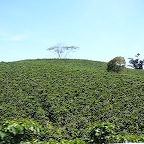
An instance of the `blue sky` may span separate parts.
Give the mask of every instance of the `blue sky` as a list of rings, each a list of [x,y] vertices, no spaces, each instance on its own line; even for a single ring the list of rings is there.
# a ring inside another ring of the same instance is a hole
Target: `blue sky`
[[[135,54],[140,53],[143,60],[144,56],[144,0],[0,0],[0,61],[14,61],[26,59],[47,58],[52,58],[56,56],[54,54],[46,50],[47,48],[52,46],[58,43],[64,43],[68,45],[72,45],[80,47],[80,49],[74,53],[69,54],[69,58],[84,59],[103,61],[107,62],[108,61],[117,56],[123,56],[127,60],[128,57],[133,57]]]

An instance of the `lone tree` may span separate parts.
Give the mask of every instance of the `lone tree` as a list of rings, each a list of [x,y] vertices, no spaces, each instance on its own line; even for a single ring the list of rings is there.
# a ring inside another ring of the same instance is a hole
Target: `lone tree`
[[[54,46],[50,47],[46,50],[51,51],[52,51],[56,53],[59,59],[60,58],[64,58],[71,52],[79,49],[79,47],[73,46],[67,46],[63,44],[59,43],[61,44],[58,44]]]
[[[131,65],[127,65],[135,69],[143,69],[144,61],[144,60],[140,60],[139,58],[140,54],[138,52],[138,54],[134,56],[137,58],[133,59],[135,58],[127,58],[130,59],[129,62]]]
[[[120,72],[124,70],[126,62],[124,58],[125,57],[118,56],[114,58],[107,63],[107,71],[110,72],[110,71],[113,72],[111,71],[116,72]]]

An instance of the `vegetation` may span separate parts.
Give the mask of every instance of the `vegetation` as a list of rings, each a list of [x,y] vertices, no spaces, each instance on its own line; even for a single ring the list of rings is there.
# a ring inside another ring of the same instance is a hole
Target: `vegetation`
[[[51,47],[46,50],[51,51],[52,51],[56,53],[58,57],[59,58],[63,58],[61,57],[65,58],[68,54],[69,53],[73,51],[78,49],[80,47],[72,46],[66,46],[63,44],[58,44],[56,45]]]
[[[3,143],[10,144],[8,143],[12,144],[16,144],[19,143],[23,141],[30,141],[34,139],[36,139],[42,135],[41,130],[42,132],[42,128],[39,124],[34,121],[30,120],[17,120],[12,121],[8,121],[1,123],[0,132],[0,142]]]
[[[135,69],[143,69],[144,61],[144,60],[140,60],[139,58],[140,54],[139,53],[135,56],[136,58],[137,59],[132,58],[128,58],[130,59],[129,63],[132,65],[128,65],[134,68]]]
[[[47,143],[50,141],[54,141],[61,144],[63,140],[71,143],[75,141],[88,142],[90,140],[94,140],[98,139],[89,135],[95,127],[95,130],[100,126],[104,131],[104,137],[106,141],[115,133],[116,133],[114,140],[121,142],[127,140],[140,141],[138,142],[144,141],[144,109],[143,105],[144,97],[144,72],[139,70],[127,69],[120,73],[111,73],[107,72],[107,63],[95,61],[63,59],[38,59],[36,60],[28,60],[13,62],[1,62],[0,65],[0,116],[1,125],[0,128],[0,136],[4,138],[4,133],[3,129],[8,129],[8,125],[15,126],[10,122],[17,121],[18,127],[22,126],[19,122],[19,120],[30,120],[40,124],[42,128],[42,132],[40,137],[37,135],[33,136],[33,132],[28,133],[33,137],[28,141],[33,141],[33,144],[37,138],[40,143]],[[9,124],[4,127],[3,124],[9,120]],[[110,123],[110,125],[102,125],[106,122]],[[11,131],[7,131],[6,135],[9,135]],[[112,129],[111,125],[113,125],[117,128]],[[107,126],[110,131],[107,135]],[[21,131],[15,131],[18,133]]]
[[[116,72],[120,72],[124,70],[126,62],[124,58],[120,56],[116,57],[108,62],[107,67],[107,71],[108,71],[111,72],[109,71]]]
[[[93,129],[91,130],[90,135],[90,142],[88,143],[92,144],[97,143],[95,144],[110,143],[114,143],[116,133],[115,132],[115,125],[112,124],[108,122],[109,123],[97,123]]]

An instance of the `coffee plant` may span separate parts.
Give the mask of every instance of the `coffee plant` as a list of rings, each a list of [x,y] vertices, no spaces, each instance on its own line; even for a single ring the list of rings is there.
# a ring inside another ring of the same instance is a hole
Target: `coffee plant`
[[[114,125],[119,126],[119,134],[117,135],[117,139],[123,139],[127,135],[133,135],[139,136],[144,133],[144,110],[143,106],[144,96],[144,72],[133,69],[126,69],[121,73],[107,72],[107,63],[95,61],[64,59],[39,59],[35,60],[26,60],[14,62],[0,62],[0,121],[11,121],[15,119],[29,119],[38,122],[44,129],[40,137],[38,136],[29,140],[29,141],[38,142],[45,141],[47,142],[51,139],[58,142],[65,140],[72,141],[77,138],[86,142],[89,140],[89,128],[97,123],[100,124],[107,121]],[[4,138],[4,131],[1,131],[1,137]]]
[[[34,139],[36,139],[42,135],[41,130],[42,132],[42,128],[37,122],[30,120],[23,120],[25,119],[21,120],[7,121],[1,123],[0,128],[0,143],[5,144],[19,144],[20,142],[29,140],[30,141]]]

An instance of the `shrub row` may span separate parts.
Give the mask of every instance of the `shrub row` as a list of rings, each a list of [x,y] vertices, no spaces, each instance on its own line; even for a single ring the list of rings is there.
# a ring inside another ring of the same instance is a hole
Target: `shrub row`
[[[64,139],[71,140],[75,138],[79,138],[84,139],[88,138],[87,129],[96,122],[100,123],[108,121],[115,125],[119,125],[120,127],[119,131],[122,136],[126,133],[141,135],[144,131],[144,110],[143,106],[144,96],[144,78],[143,71],[125,69],[125,71],[119,74],[115,73],[108,73],[106,70],[106,63],[82,60],[52,59],[49,60],[45,59],[43,60],[31,60],[7,63],[4,62],[0,63],[0,111],[0,121],[8,120],[29,118],[38,122],[47,129],[48,134],[46,139],[53,138],[56,140]]]

